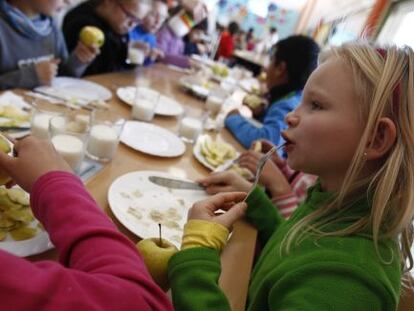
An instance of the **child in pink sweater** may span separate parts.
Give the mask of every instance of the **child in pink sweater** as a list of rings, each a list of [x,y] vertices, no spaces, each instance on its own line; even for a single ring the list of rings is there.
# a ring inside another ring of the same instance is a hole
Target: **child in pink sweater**
[[[48,142],[29,137],[15,143],[15,147],[18,152],[18,157],[14,158],[0,152],[0,168],[5,170],[22,188],[31,193],[31,206],[35,215],[48,232],[59,254],[59,262],[43,261],[33,263],[0,250],[0,293],[1,309],[28,310],[172,310],[171,304],[165,294],[153,281],[147,271],[142,260],[133,243],[120,233],[87,192],[79,178],[73,175],[69,167]]]

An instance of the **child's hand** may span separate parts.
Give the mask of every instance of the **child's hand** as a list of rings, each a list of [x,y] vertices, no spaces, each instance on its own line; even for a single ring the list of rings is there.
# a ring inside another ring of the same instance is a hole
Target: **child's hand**
[[[212,174],[205,178],[197,181],[206,188],[206,192],[209,194],[214,194],[222,192],[243,191],[248,192],[252,184],[237,173],[230,171],[224,171],[226,172],[216,173]]]
[[[163,59],[165,56],[164,52],[162,50],[155,48],[153,48],[150,53],[150,58],[154,61],[159,59]]]
[[[86,45],[80,41],[79,41],[75,49],[74,48],[74,53],[80,62],[85,63],[90,63],[100,54],[100,50],[98,46],[95,45],[89,46]]]
[[[260,177],[259,181],[264,187],[270,191],[273,197],[281,196],[286,194],[291,193],[291,187],[285,176],[283,174],[273,161],[267,161]],[[249,169],[254,175],[256,172],[257,165],[263,155],[264,154],[250,150],[241,154],[238,162],[240,166]]]
[[[70,167],[56,151],[51,143],[45,140],[40,140],[30,136],[23,139],[15,141],[14,148],[17,152],[18,156],[14,158],[4,153],[0,152],[0,167],[9,174],[11,178],[25,190],[30,192],[36,180],[43,175],[51,171],[63,171],[72,172]]]
[[[245,202],[241,202],[246,196],[246,192],[230,192],[228,193],[221,193],[202,201],[195,203],[189,211],[188,216],[188,220],[195,219],[200,220],[204,220],[213,222],[218,223],[224,226],[230,230],[233,224],[244,215],[247,205]],[[220,214],[214,213],[220,209],[228,212]]]
[[[275,146],[272,142],[269,141],[264,139],[260,139],[252,143],[251,149],[254,149],[254,144],[255,146],[256,142],[260,142],[261,144],[261,152],[265,154],[266,153]],[[275,152],[272,156],[271,158],[274,163],[280,168],[281,168],[286,165],[286,160],[282,158]]]
[[[58,59],[51,59],[53,60],[48,60],[39,62],[35,64],[35,69],[39,80],[41,85],[51,85],[53,78],[57,75],[59,62],[61,61]]]

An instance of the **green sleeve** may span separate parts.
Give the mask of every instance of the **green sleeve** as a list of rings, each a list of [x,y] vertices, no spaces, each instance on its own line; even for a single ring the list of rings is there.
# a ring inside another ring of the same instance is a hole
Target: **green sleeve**
[[[265,193],[260,187],[256,187],[248,198],[247,201],[248,207],[246,212],[246,216],[249,221],[257,228],[260,242],[265,245],[271,236],[274,232],[285,220],[279,213],[271,201]]]
[[[292,310],[333,310],[338,311],[361,310],[396,310],[398,303],[398,290],[394,291],[378,281],[375,277],[371,277],[368,272],[362,269],[336,261],[337,262],[324,262],[323,266],[311,263],[288,272],[279,282],[275,282],[272,288],[269,292],[268,306],[268,310],[281,310],[285,311]]]
[[[220,253],[216,250],[207,248],[197,247],[183,250],[174,255],[169,262],[168,273],[171,287],[174,309],[179,310],[193,311],[204,310],[227,311],[231,310],[228,300],[218,285],[218,280],[221,272]]]

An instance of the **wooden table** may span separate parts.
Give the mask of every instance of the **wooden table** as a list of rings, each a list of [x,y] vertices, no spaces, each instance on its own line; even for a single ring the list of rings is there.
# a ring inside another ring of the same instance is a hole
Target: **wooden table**
[[[96,175],[87,182],[86,187],[98,203],[117,225],[120,230],[134,242],[138,242],[139,238],[125,228],[114,216],[109,207],[107,199],[107,193],[111,184],[116,178],[129,172],[140,170],[158,170],[181,175],[192,180],[204,176],[210,173],[192,156],[192,148],[188,145],[184,155],[177,158],[160,158],[147,155],[134,150],[120,143],[120,145],[115,158]],[[201,116],[203,109],[203,102],[185,93],[178,84],[181,73],[174,71],[163,65],[158,64],[148,68],[138,71],[108,74],[88,77],[88,80],[96,82],[110,89],[114,94],[110,104],[112,109],[129,119],[131,114],[131,107],[119,100],[114,92],[118,87],[134,85],[138,73],[141,82],[175,99],[184,106],[188,114],[194,116]],[[244,221],[239,221],[234,227],[234,231],[228,244],[221,256],[222,266],[222,273],[220,279],[220,285],[230,301],[233,310],[244,310],[253,257],[256,238],[256,230]],[[157,116],[153,123],[177,133],[178,127],[177,118],[163,117]],[[39,255],[31,256],[30,260],[40,260],[49,259],[56,260],[57,254],[54,249]],[[243,149],[225,129],[220,135],[223,140],[232,143],[238,151]]]

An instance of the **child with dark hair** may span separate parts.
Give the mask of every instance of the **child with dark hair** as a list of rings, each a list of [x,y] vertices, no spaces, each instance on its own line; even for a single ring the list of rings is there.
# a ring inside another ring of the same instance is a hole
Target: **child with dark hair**
[[[105,35],[105,41],[100,54],[88,67],[85,73],[86,75],[120,71],[132,68],[127,62],[128,45],[129,39],[128,34],[142,19],[148,10],[148,6],[146,2],[139,0],[88,0],[74,8],[64,17],[63,30],[68,46],[69,50],[73,50],[81,30],[85,26],[94,26],[101,29]]]
[[[308,37],[300,35],[295,35],[280,41],[275,45],[275,52],[271,63],[267,69],[267,79],[266,83],[269,90],[267,96],[269,104],[257,118],[263,123],[263,127],[257,127],[239,114],[238,110],[234,110],[229,113],[225,121],[225,125],[236,138],[245,148],[249,148],[254,141],[260,139],[266,139],[277,145],[284,142],[279,133],[287,127],[283,120],[287,114],[298,106],[301,100],[302,91],[309,76],[316,67],[319,47],[315,41]]]

